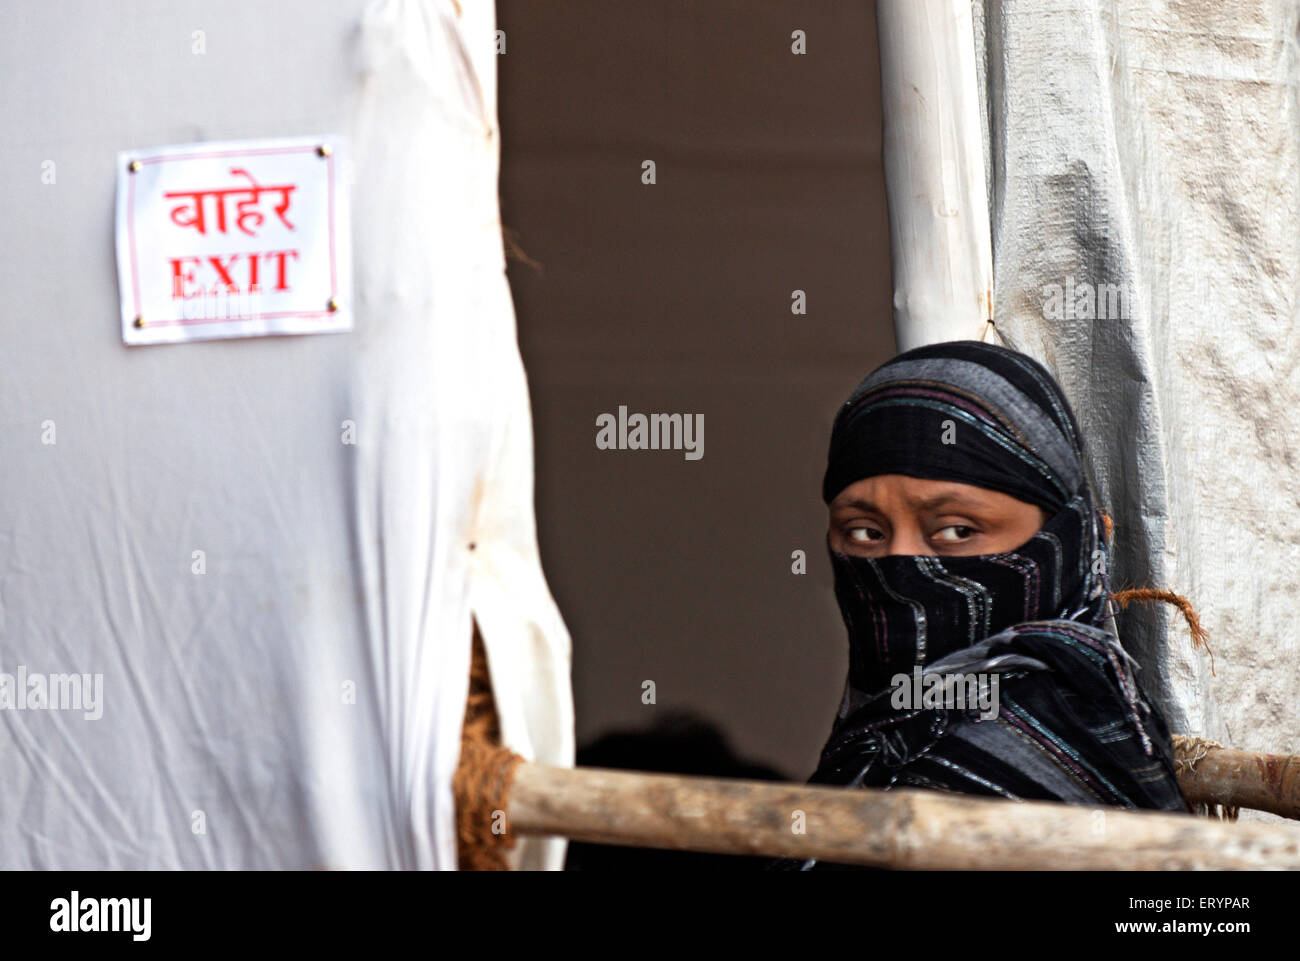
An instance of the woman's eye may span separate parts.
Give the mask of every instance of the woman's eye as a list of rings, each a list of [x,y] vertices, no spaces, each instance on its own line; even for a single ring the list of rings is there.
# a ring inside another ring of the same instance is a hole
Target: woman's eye
[[[847,535],[850,540],[859,543],[870,543],[883,538],[883,534],[879,531],[871,528],[859,527],[849,529]]]
[[[976,532],[973,528],[962,525],[951,525],[937,531],[934,536],[938,540],[953,543],[960,542],[966,540]]]

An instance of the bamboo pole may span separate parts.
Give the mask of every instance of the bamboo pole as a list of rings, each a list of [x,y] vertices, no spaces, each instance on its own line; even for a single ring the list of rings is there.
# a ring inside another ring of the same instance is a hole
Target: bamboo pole
[[[506,806],[508,830],[514,834],[564,836],[573,840],[694,851],[798,858],[906,869],[976,869],[1217,870],[1300,869],[1300,828],[1290,825],[1223,823],[1188,815],[1032,801],[1012,802],[912,789],[886,791],[628,772],[591,768],[567,769],[520,761],[515,768]]]

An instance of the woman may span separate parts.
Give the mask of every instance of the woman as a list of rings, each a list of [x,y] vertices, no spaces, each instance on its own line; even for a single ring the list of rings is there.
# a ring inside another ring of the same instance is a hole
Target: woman
[[[1189,812],[1177,781],[1167,723],[1135,678],[1136,666],[1115,636],[1107,579],[1108,539],[1090,488],[1082,440],[1071,407],[1050,374],[1029,356],[978,341],[928,345],[893,358],[863,381],[836,416],[822,493],[831,513],[827,538],[838,601],[849,635],[849,671],[841,706],[811,783],[878,788],[913,787],[1006,798]],[[779,866],[813,868],[817,862],[786,862]]]

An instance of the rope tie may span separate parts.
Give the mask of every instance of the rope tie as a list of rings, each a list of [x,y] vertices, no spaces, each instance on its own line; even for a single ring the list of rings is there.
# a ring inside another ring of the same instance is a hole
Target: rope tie
[[[1160,601],[1174,605],[1181,611],[1188,625],[1192,637],[1193,647],[1205,650],[1210,655],[1212,676],[1216,676],[1213,652],[1209,645],[1209,635],[1202,625],[1196,611],[1187,599],[1172,591],[1145,587],[1116,591],[1111,594],[1112,599],[1123,609],[1132,601]],[[1108,543],[1113,543],[1114,521],[1106,511],[1099,511],[1105,528],[1105,538]]]
[[[1216,676],[1213,653],[1209,646],[1208,632],[1204,629],[1195,610],[1187,599],[1171,591],[1151,588],[1136,588],[1115,592],[1111,595],[1123,610],[1130,601],[1161,601],[1174,605],[1182,612],[1191,633],[1194,648],[1201,648],[1209,654],[1211,660],[1212,676]]]
[[[505,815],[509,790],[517,765],[524,759],[501,745],[499,720],[495,707],[485,650],[476,623],[473,632],[469,691],[462,731],[460,760],[453,778],[457,825],[458,865],[461,870],[510,870],[504,852],[515,845],[516,840],[509,832]]]
[[[1195,766],[1214,749],[1222,749],[1223,745],[1215,741],[1198,737],[1179,735],[1172,735],[1175,758],[1175,772],[1195,771]],[[1193,805],[1195,813],[1225,821],[1238,821],[1240,807],[1198,802]]]

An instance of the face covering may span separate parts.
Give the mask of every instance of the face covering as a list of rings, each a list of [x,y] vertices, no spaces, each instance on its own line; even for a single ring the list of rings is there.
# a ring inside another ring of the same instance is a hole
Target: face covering
[[[1086,499],[1076,496],[1023,545],[1005,553],[954,557],[894,555],[874,558],[831,553],[836,598],[849,635],[850,665],[846,694],[838,716],[843,717],[889,683],[892,677],[934,662],[1022,622],[1062,618],[1100,624],[1106,616],[1103,584],[1105,561]]]
[[[995,345],[966,341],[930,345],[901,354],[865,378],[836,415],[822,493],[828,505],[848,484],[885,473],[959,482],[999,491],[1043,508],[1049,519],[1027,542],[1011,551],[990,555],[856,557],[831,552],[836,598],[849,635],[849,670],[839,711],[811,783],[886,788],[909,786],[1001,797],[1187,811],[1174,771],[1172,745],[1164,718],[1136,681],[1136,666],[1116,637],[1106,572],[1110,545],[1087,478],[1086,459],[1078,426],[1063,392],[1045,368],[1026,355]],[[892,706],[889,687],[896,676],[943,669],[999,676],[1000,702],[989,717],[951,706]]]

